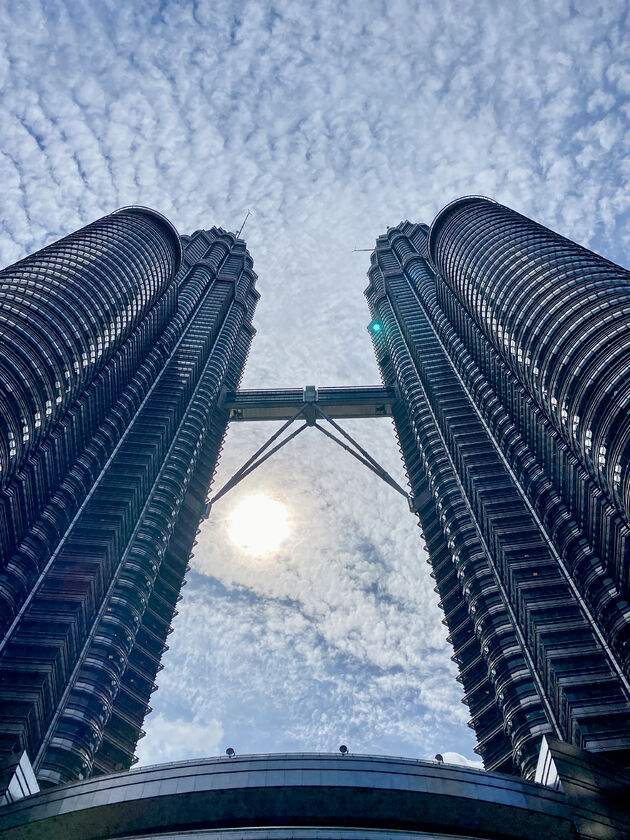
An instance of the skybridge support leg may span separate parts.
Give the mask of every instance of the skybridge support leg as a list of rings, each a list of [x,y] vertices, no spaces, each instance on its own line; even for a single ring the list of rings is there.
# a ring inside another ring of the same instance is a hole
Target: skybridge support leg
[[[341,447],[406,499],[411,513],[417,513],[417,507],[413,498],[351,435],[338,424],[313,400],[307,399],[300,409],[281,426],[243,465],[206,504],[205,519],[209,516],[213,505],[269,458],[308,427],[312,426]],[[304,424],[287,436],[267,452],[268,447],[275,441],[300,417],[305,420]],[[322,420],[328,423],[348,441],[349,445],[316,421]]]

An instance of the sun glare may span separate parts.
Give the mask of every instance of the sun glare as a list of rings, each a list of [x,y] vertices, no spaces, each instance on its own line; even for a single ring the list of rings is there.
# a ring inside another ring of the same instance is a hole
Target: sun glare
[[[264,495],[254,495],[246,498],[238,504],[231,517],[229,535],[233,543],[247,553],[258,556],[266,555],[276,551],[289,533],[289,526],[287,512],[285,505]]]

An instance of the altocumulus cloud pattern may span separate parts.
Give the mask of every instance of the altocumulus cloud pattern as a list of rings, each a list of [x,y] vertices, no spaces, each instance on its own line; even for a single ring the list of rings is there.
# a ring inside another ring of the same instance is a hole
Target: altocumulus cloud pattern
[[[0,182],[3,186],[0,257],[3,266],[119,206],[138,203],[158,208],[184,232],[217,224],[237,230],[248,207],[254,211],[244,232],[256,266],[262,298],[244,387],[367,384],[379,381],[365,326],[367,315],[362,295],[369,256],[352,250],[372,247],[376,236],[403,218],[428,222],[449,199],[465,193],[485,193],[622,264],[628,264],[629,168],[625,155],[630,116],[629,4],[622,2],[501,3],[497,2],[134,2],[7,2],[0,8]],[[305,435],[219,504],[201,534],[140,753],[144,763],[216,753],[232,741],[241,752],[294,749],[335,749],[341,738],[356,750],[472,759],[472,744],[439,612],[413,520],[397,497],[326,444]],[[278,555],[258,561],[227,543],[227,519],[240,498],[261,490],[289,505],[292,531]],[[400,460],[389,423],[348,426],[401,482]],[[220,485],[270,431],[249,426],[232,428],[217,480]]]

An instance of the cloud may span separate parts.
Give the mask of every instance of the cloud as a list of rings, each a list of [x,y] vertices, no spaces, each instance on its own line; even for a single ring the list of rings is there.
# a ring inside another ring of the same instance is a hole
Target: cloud
[[[479,769],[483,769],[483,763],[479,760],[475,761],[455,752],[444,752],[442,755],[445,763],[478,768]]]
[[[453,665],[415,518],[409,514],[405,500],[313,430],[289,445],[217,504],[198,538],[190,584],[186,589],[155,699],[172,716],[184,704],[198,719],[214,715],[224,724],[226,737],[241,753],[303,749],[334,752],[343,741],[355,751],[422,756],[427,744],[436,752],[450,744],[470,750],[473,743]],[[252,492],[263,492],[288,506],[291,534],[276,555],[255,559],[230,544],[227,534],[231,511]],[[401,482],[405,483],[390,420],[349,422],[345,425]],[[234,425],[230,432],[216,484],[217,489],[275,426]]]
[[[359,384],[379,382],[365,326],[369,316],[362,296],[368,256],[352,249],[372,247],[375,237],[403,218],[429,222],[441,205],[464,193],[486,193],[620,262],[628,262],[630,196],[626,141],[630,118],[630,72],[626,1],[498,3],[488,0],[421,1],[244,0],[78,3],[25,0],[0,7],[0,179],[4,189],[0,222],[0,263],[9,262],[119,206],[138,202],[168,215],[183,233],[215,224],[237,230],[249,207],[254,211],[244,231],[261,281],[257,333],[245,376],[245,387]],[[224,517],[240,495],[227,497],[202,532],[185,598],[142,745],[143,760],[153,760],[169,724],[195,727],[216,719],[226,738],[257,748],[337,747],[342,736],[361,748],[424,755],[446,750],[469,755],[473,744],[428,570],[413,519],[397,496],[331,444],[310,432],[252,476],[239,492],[266,490],[290,505],[296,536],[273,564],[253,566],[226,542]],[[351,427],[370,450],[404,483],[391,427],[386,421]],[[220,467],[223,481],[263,439],[269,426],[232,428]]]
[[[190,758],[212,756],[222,753],[222,742],[223,730],[219,722],[213,719],[206,722],[187,720],[183,718],[171,719],[160,713],[151,718],[151,739],[140,739],[137,752],[141,765],[155,764],[181,760]]]

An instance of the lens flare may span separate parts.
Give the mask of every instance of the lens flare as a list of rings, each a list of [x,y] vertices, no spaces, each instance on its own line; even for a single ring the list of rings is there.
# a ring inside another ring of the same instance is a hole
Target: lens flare
[[[235,509],[230,519],[229,536],[233,543],[247,553],[256,556],[263,556],[275,552],[288,535],[289,531],[288,513],[285,505],[264,495],[263,494],[248,497],[241,501]]]

